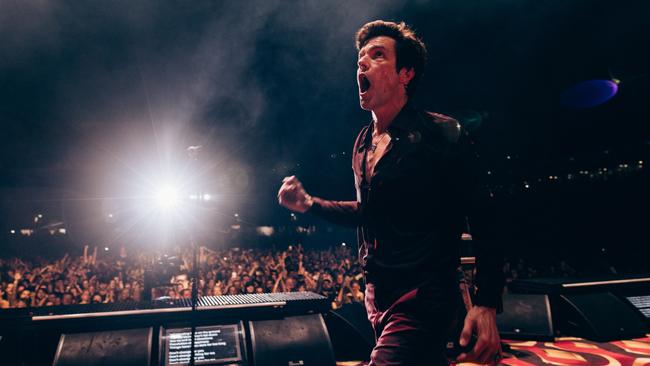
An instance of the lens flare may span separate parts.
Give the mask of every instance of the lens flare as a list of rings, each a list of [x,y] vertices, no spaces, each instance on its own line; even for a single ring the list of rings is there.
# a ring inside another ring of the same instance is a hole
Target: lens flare
[[[620,81],[616,79],[610,80],[589,80],[576,84],[569,88],[560,96],[562,104],[566,107],[574,109],[582,109],[594,107],[610,100],[617,94]]]

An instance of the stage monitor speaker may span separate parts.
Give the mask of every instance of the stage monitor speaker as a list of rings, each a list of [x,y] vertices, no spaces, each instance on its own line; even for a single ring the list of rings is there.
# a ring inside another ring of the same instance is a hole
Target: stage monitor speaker
[[[2,363],[9,365],[17,365],[21,364],[21,346],[20,339],[19,335],[11,334],[5,331],[5,332],[0,333],[0,355],[2,355]]]
[[[368,360],[375,343],[375,336],[370,322],[367,317],[367,313],[363,304],[359,303],[344,304],[340,309],[330,311],[324,317],[332,343],[336,359],[341,360]]]
[[[152,327],[147,328],[94,332],[62,334],[58,346],[53,364],[55,366],[105,366],[112,365],[135,366],[149,366],[151,361],[152,333]]]
[[[554,337],[554,330],[549,299],[547,295],[511,294],[506,294],[503,298],[503,312],[497,316],[497,323],[500,334],[503,338],[514,339],[545,340],[552,340]]]
[[[644,320],[636,309],[610,292],[602,292],[598,293],[568,294],[559,296],[563,300],[562,309],[562,324],[572,329],[560,329],[565,333],[600,341],[604,341],[640,337],[644,336],[647,331],[644,324]]]
[[[311,314],[271,320],[250,321],[250,331],[252,347],[253,366],[335,366],[335,360],[328,332],[321,314]]]

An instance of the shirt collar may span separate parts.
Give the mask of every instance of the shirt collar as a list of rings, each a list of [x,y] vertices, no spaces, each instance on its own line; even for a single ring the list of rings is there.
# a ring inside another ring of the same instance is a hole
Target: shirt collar
[[[396,116],[387,129],[391,136],[398,136],[410,131],[414,121],[415,121],[416,110],[410,102],[407,102]],[[372,144],[372,133],[374,129],[374,122],[371,120],[366,130],[362,144],[359,149],[360,151],[364,148],[366,148]]]
[[[388,128],[389,134],[394,135],[401,134],[410,130],[415,120],[416,110],[411,103],[407,102],[395,118]]]

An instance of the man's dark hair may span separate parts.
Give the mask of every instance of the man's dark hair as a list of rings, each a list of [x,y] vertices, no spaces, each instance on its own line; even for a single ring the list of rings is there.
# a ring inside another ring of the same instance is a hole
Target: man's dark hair
[[[427,57],[427,51],[425,46],[421,39],[417,37],[414,31],[403,22],[397,23],[380,20],[376,20],[365,24],[356,32],[356,47],[358,51],[365,46],[369,40],[381,36],[386,36],[395,39],[396,57],[396,71],[398,72],[403,68],[414,70],[414,76],[407,86],[407,95],[411,97],[423,75]]]

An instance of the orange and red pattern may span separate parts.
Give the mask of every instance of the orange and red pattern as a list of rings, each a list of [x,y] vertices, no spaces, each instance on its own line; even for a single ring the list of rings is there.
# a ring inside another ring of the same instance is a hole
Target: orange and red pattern
[[[580,366],[584,365],[603,366],[650,366],[650,334],[646,337],[632,340],[623,340],[604,343],[593,342],[577,338],[565,338],[559,339],[554,342],[518,341],[505,341],[511,349],[510,353],[505,354],[501,364],[506,365],[518,366],[541,365],[563,365]]]
[[[541,365],[572,366],[650,366],[650,334],[645,337],[631,340],[622,340],[605,343],[592,342],[579,338],[561,338],[553,342],[521,341],[503,341],[510,347],[510,351],[505,354],[499,365],[520,366],[537,366]],[[364,366],[368,363],[356,361],[347,363],[337,362],[337,366]],[[477,366],[472,363],[460,363],[455,366]]]

